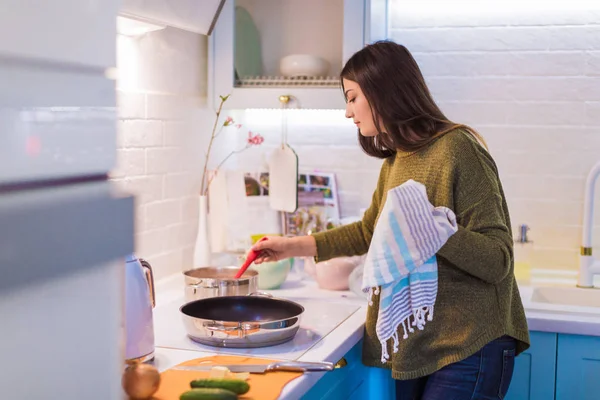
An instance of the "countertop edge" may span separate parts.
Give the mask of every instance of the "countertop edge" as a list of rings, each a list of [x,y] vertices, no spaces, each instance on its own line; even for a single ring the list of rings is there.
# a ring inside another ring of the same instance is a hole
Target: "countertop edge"
[[[366,307],[362,307],[347,319],[312,348],[299,358],[298,361],[324,361],[336,363],[353,347],[363,338],[364,328],[364,323],[366,316]],[[316,373],[306,373],[301,377],[287,384],[281,394],[281,399],[299,399],[305,394],[323,377],[325,373]]]

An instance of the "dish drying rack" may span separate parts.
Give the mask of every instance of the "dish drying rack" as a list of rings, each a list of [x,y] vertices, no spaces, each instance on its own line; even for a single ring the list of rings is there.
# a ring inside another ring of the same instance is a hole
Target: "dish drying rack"
[[[294,77],[272,76],[246,76],[240,79],[236,79],[236,87],[246,88],[253,87],[320,87],[318,88],[326,87],[339,88],[340,86],[339,77],[332,76],[322,77]]]

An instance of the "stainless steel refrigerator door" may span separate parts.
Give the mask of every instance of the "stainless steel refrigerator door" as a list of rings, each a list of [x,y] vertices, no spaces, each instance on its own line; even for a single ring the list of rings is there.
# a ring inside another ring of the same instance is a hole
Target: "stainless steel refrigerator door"
[[[0,146],[0,185],[55,179],[66,179],[84,176],[106,175],[116,164],[116,105],[115,82],[108,79],[102,74],[25,63],[10,59],[4,60],[0,59]]]
[[[0,363],[0,385],[3,399],[39,398],[104,400],[121,398],[120,378],[122,370],[124,353],[123,293],[124,279],[124,256],[133,251],[133,198],[112,196],[109,182],[101,182],[0,194]]]

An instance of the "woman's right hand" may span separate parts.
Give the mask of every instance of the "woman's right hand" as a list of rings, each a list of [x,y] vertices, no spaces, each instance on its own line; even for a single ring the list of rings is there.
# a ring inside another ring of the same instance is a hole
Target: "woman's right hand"
[[[270,236],[265,239],[255,243],[251,250],[259,252],[259,254],[253,263],[260,264],[263,262],[270,262],[277,261],[293,257],[305,257],[316,256],[317,251],[315,238],[311,236],[286,237],[274,236]]]

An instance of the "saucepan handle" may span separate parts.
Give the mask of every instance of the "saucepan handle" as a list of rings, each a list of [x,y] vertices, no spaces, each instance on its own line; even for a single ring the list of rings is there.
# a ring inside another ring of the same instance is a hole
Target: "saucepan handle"
[[[269,293],[265,292],[260,292],[261,291],[257,292],[253,292],[247,295],[250,296],[261,296],[266,297],[273,298],[273,295]]]
[[[191,287],[197,289],[217,289],[220,287],[216,286],[207,286],[199,284],[189,284],[186,286]]]

